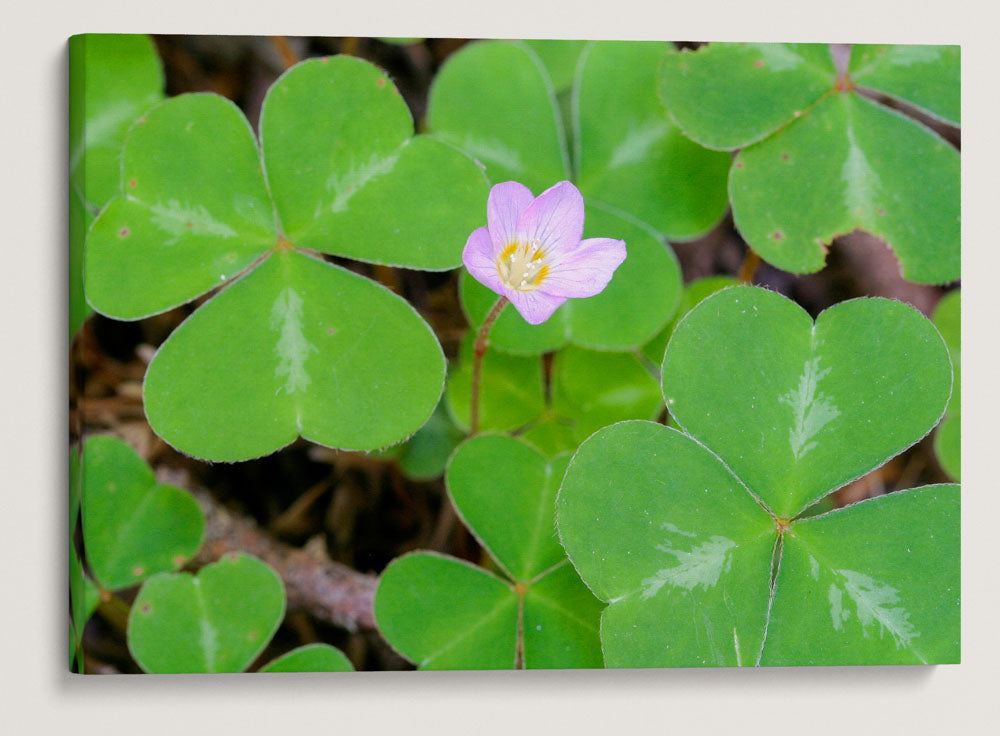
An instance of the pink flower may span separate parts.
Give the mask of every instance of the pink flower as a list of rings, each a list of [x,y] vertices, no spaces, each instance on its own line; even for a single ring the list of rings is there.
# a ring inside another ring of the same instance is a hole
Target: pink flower
[[[470,235],[463,252],[463,263],[475,280],[508,299],[527,322],[534,325],[546,321],[568,297],[578,298],[594,296],[602,291],[626,256],[625,241],[608,238],[592,238],[581,241],[585,215],[583,197],[570,181],[559,182],[534,198],[528,188],[513,180],[492,186],[487,205],[488,227],[480,227]]]

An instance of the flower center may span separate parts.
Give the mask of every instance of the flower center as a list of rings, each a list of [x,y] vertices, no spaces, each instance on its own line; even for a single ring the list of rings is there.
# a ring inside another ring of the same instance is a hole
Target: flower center
[[[509,288],[520,291],[532,291],[538,288],[548,273],[549,267],[544,262],[544,253],[537,243],[529,242],[524,243],[514,242],[507,246],[501,254],[497,263],[497,268],[502,280]]]

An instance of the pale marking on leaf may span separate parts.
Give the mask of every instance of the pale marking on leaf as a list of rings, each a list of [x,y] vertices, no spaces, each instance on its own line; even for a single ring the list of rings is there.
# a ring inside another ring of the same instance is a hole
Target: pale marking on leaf
[[[283,388],[279,387],[276,393],[283,389],[289,394],[306,389],[311,381],[304,368],[306,360],[311,352],[319,352],[317,348],[306,339],[302,329],[302,299],[292,287],[285,287],[276,299],[271,313],[270,322],[271,330],[280,330],[280,337],[275,346],[275,352],[279,360],[275,370],[275,376],[286,378]]]
[[[200,642],[206,665],[206,672],[216,672],[216,660],[218,652],[218,632],[208,620],[208,613],[200,584],[202,582],[195,576],[192,581],[201,615],[200,628]]]
[[[233,199],[233,208],[235,213],[248,224],[268,230],[273,230],[273,217],[270,209],[266,206],[262,209],[254,198],[244,194],[236,194]]]
[[[857,617],[864,637],[868,638],[868,628],[877,622],[879,628],[879,639],[884,638],[887,631],[892,638],[897,649],[909,645],[912,640],[921,635],[909,620],[910,614],[903,607],[896,605],[900,600],[899,591],[891,586],[857,571],[843,569],[832,571],[842,580],[843,588],[832,582],[828,592],[828,598],[831,607],[830,612],[835,630],[841,630],[844,623],[850,619],[850,612],[843,605],[843,591],[854,602]]]
[[[886,61],[893,66],[902,66],[907,67],[916,64],[932,63],[938,61],[941,57],[941,50],[933,46],[919,45],[900,45],[894,47],[886,56]]]
[[[877,173],[873,170],[864,153],[858,145],[855,138],[852,124],[848,120],[847,133],[849,147],[847,157],[843,166],[841,176],[845,186],[845,202],[851,217],[857,217],[870,214],[881,188],[880,179]]]
[[[829,373],[830,369],[819,371],[819,357],[806,361],[804,371],[799,380],[797,388],[791,390],[779,398],[779,403],[786,404],[792,408],[794,419],[794,426],[789,429],[789,440],[794,457],[798,461],[816,446],[816,442],[811,440],[830,422],[841,414],[830,398],[817,391],[818,383]]]
[[[318,203],[314,215],[318,216],[325,210],[336,213],[345,211],[350,200],[366,183],[393,170],[400,154],[396,152],[388,156],[381,156],[377,153],[372,153],[367,161],[359,165],[354,165],[346,172],[336,171],[332,172],[326,182],[326,190],[333,193],[334,199],[328,204]]]
[[[735,626],[733,630],[734,640],[734,645],[736,657],[737,666],[740,667],[742,666],[740,649],[737,631],[737,629]]]
[[[767,69],[773,72],[787,71],[796,68],[804,63],[804,59],[789,48],[783,44],[769,43],[761,43],[754,46],[760,53]]]
[[[698,534],[682,530],[672,523],[665,522],[661,524],[661,528],[670,533],[692,538],[696,538]]]
[[[815,581],[819,579],[819,573],[820,569],[818,561],[810,555],[809,557],[810,561],[810,569],[811,575]]]
[[[665,584],[691,591],[700,585],[704,591],[715,586],[723,572],[728,572],[731,566],[731,556],[728,551],[737,546],[734,541],[719,535],[714,535],[708,541],[684,551],[665,544],[657,545],[656,549],[673,556],[679,562],[675,566],[661,569],[655,574],[642,580],[643,591],[641,595],[641,600],[646,600],[656,595]],[[695,536],[667,524],[661,525],[668,533],[686,537]]]
[[[128,100],[118,100],[104,106],[100,113],[86,118],[83,128],[83,140],[75,143],[70,158],[70,171],[73,172],[82,159],[85,151],[91,148],[112,142],[117,132],[122,125],[134,121],[140,114],[139,106]]]
[[[235,237],[238,233],[229,226],[214,219],[203,204],[196,208],[182,204],[176,199],[170,199],[166,205],[160,203],[147,205],[153,214],[151,221],[156,225],[173,237],[165,245],[172,245],[178,241],[182,235],[189,233],[196,235],[203,235],[227,238]]]
[[[621,142],[614,150],[608,164],[608,168],[613,169],[629,164],[641,163],[647,159],[653,146],[669,132],[670,127],[666,120],[652,120],[638,126],[632,125]]]
[[[506,145],[498,139],[492,138],[487,140],[467,134],[458,142],[458,147],[474,158],[493,163],[512,171],[523,172],[524,168],[520,152]]]

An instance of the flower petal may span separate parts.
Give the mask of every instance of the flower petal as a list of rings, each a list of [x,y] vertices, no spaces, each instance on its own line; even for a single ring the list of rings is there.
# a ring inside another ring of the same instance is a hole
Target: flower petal
[[[536,325],[546,321],[552,315],[554,311],[566,301],[565,297],[552,295],[541,291],[525,291],[507,290],[506,296],[528,324]]]
[[[593,238],[582,241],[577,249],[566,253],[550,264],[550,270],[539,288],[552,295],[577,298],[594,296],[602,291],[607,285],[616,269],[627,257],[625,241],[608,238]]]
[[[489,230],[485,227],[480,227],[471,233],[464,248],[462,256],[463,263],[471,275],[478,281],[498,294],[504,294],[507,290],[502,283],[493,254],[493,245]]]
[[[537,197],[522,213],[517,224],[518,237],[529,241],[534,240],[539,242],[547,258],[559,257],[562,252],[576,248],[582,236],[585,214],[583,197],[570,181],[562,181],[551,187]]]
[[[488,229],[492,239],[494,255],[498,255],[505,247],[516,239],[518,219],[534,200],[532,193],[527,187],[515,181],[508,181],[494,185],[490,190],[487,206]]]

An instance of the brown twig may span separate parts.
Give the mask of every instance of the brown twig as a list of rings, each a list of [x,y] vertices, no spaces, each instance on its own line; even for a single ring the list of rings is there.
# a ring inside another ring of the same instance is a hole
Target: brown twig
[[[363,574],[330,559],[318,536],[303,548],[295,548],[278,541],[259,528],[254,521],[234,514],[217,503],[209,493],[203,490],[195,490],[194,494],[206,516],[205,540],[196,558],[196,564],[206,564],[228,553],[243,551],[258,557],[274,568],[285,584],[289,607],[306,610],[318,619],[340,626],[351,632],[374,628],[373,603],[377,577]]]
[[[300,59],[285,36],[270,36],[271,43],[279,55],[286,69],[291,67],[300,62]]]
[[[219,504],[206,490],[194,488],[192,492],[206,516],[204,543],[193,561],[196,566],[203,566],[229,553],[245,552],[263,560],[279,574],[285,585],[289,609],[305,610],[316,618],[354,632],[358,629],[374,629],[373,602],[377,576],[362,573],[330,559],[320,538],[315,538],[303,548],[296,548],[276,540],[251,519],[233,512]],[[191,483],[185,482],[184,473],[163,469],[158,473],[161,481],[190,488]]]

